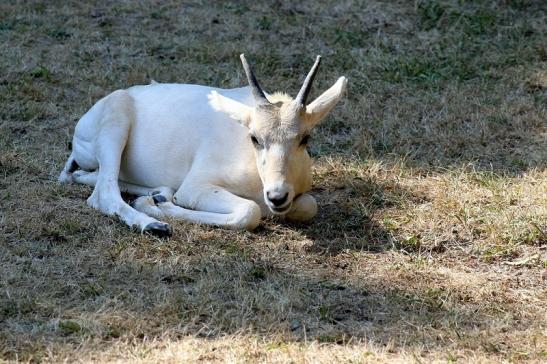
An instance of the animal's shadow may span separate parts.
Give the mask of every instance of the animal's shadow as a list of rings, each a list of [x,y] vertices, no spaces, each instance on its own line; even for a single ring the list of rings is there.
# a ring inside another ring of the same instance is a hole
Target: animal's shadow
[[[307,248],[307,252],[331,255],[337,255],[348,250],[353,251],[380,252],[399,247],[399,239],[392,231],[385,227],[379,215],[380,210],[399,206],[404,203],[423,203],[427,198],[393,183],[387,184],[372,178],[362,178],[347,176],[343,176],[342,182],[324,183],[311,191],[318,201],[318,213],[310,223],[298,223],[284,222],[286,227],[298,230],[303,236],[314,243]],[[270,229],[266,226],[259,234],[268,234]]]

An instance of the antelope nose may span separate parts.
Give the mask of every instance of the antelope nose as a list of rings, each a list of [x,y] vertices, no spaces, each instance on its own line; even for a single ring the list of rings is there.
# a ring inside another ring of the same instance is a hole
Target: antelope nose
[[[280,194],[282,193],[273,193],[267,192],[267,196],[269,201],[275,206],[278,207],[282,205],[287,201],[289,193],[287,192],[283,195]]]

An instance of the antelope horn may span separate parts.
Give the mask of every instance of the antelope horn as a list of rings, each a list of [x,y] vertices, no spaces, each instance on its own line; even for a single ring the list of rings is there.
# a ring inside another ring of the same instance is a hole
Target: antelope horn
[[[295,100],[297,105],[305,105],[308,96],[311,89],[312,84],[318,69],[322,57],[318,55],[315,62],[307,76]]]
[[[264,93],[253,72],[244,55],[245,54],[241,54],[240,57],[250,86],[255,100],[259,105],[270,104]]]

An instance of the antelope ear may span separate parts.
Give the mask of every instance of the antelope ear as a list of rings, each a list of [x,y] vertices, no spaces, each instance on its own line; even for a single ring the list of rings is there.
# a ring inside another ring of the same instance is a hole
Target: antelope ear
[[[226,114],[231,118],[239,122],[244,126],[248,127],[251,121],[251,117],[254,109],[250,107],[232,99],[224,96],[215,91],[213,91],[208,95],[209,103],[215,111],[222,112]]]
[[[340,77],[334,85],[313,101],[313,102],[306,106],[306,114],[305,119],[307,124],[312,128],[324,118],[337,103],[342,96],[346,88],[348,80],[344,77]]]

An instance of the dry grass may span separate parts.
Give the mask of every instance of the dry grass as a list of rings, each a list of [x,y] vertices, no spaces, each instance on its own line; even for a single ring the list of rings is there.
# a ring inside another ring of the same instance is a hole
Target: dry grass
[[[546,120],[547,88],[546,7],[544,1],[518,0],[469,2],[420,0],[415,2],[333,1],[268,2],[126,1],[96,4],[76,2],[1,2],[0,10],[0,361],[258,362],[541,362],[547,360],[547,133]],[[60,186],[54,181],[68,154],[67,148],[76,120],[100,97],[113,90],[148,81],[202,83],[230,87],[245,84],[237,54],[246,51],[266,87],[295,93],[316,53],[325,58],[315,87],[316,93],[344,74],[351,80],[347,99],[317,131],[310,150],[316,157],[314,191],[321,209],[313,224],[300,226],[268,220],[255,233],[233,232],[172,221],[176,235],[167,242],[129,232],[124,225],[84,206],[91,189],[83,186]]]

